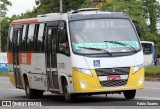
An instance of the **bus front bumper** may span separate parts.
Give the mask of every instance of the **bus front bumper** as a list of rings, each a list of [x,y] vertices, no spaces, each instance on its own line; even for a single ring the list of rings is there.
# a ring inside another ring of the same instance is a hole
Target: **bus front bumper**
[[[118,92],[122,92],[126,90],[130,90],[143,89],[144,87],[144,68],[143,68],[137,72],[133,74],[133,68],[131,68],[130,71],[126,85],[113,87],[102,87],[102,85],[101,85],[99,80],[96,74],[95,70],[91,70],[92,74],[92,76],[90,76],[86,74],[80,73],[82,72],[77,72],[73,69],[72,68],[73,76],[73,80],[74,92],[72,93],[107,93]]]

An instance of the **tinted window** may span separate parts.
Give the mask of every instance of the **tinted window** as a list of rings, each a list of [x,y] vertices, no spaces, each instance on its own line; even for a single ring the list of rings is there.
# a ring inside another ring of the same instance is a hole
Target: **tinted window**
[[[53,32],[52,28],[49,28],[47,32],[47,38],[46,39],[47,43],[46,41],[47,53],[47,67],[50,67],[51,62],[50,64],[51,54],[50,56],[51,52],[51,45],[50,47],[51,43],[52,39],[51,40]]]
[[[36,50],[40,52],[43,52],[44,50],[44,38],[45,28],[45,24],[39,24],[39,28],[37,28],[38,32],[38,36],[36,42],[37,42],[36,46]],[[37,25],[37,27],[38,27],[38,26]]]
[[[11,26],[10,31],[8,42],[8,51],[12,51],[12,45],[13,47],[12,43],[13,31],[13,26],[12,28]]]
[[[28,26],[26,25],[24,25],[23,28],[23,30],[21,42],[21,51],[25,51],[26,49],[25,45],[27,44],[25,42],[27,41],[25,39]]]
[[[70,52],[69,47],[69,42],[67,33],[67,29],[66,22],[65,21],[61,21],[60,24],[59,36],[59,42],[58,49],[60,53],[67,54],[67,56]],[[64,38],[64,39],[66,40],[61,42],[61,40],[62,39]],[[61,38],[60,40],[60,36]],[[63,30],[62,31],[62,29],[63,29]],[[63,38],[62,38],[62,37],[63,37]]]
[[[126,45],[128,45],[132,47],[134,47],[134,49],[139,50],[140,48],[139,41],[136,33],[130,20],[126,19],[89,19],[91,20],[86,20],[76,21],[70,22],[70,32],[72,43],[73,50],[75,53],[86,54],[98,54],[96,53],[102,54],[104,53],[103,50],[105,50],[112,53],[117,53],[132,52],[132,50],[127,46],[122,46],[118,44],[111,43],[108,41],[113,41],[111,42],[117,41]],[[101,50],[103,51],[94,50],[82,48],[82,47],[103,49]]]
[[[27,45],[27,51],[33,51],[34,49],[34,38],[35,28],[35,24],[30,24],[29,27],[28,32]]]
[[[143,51],[144,54],[152,54],[152,44],[148,43],[142,43]]]

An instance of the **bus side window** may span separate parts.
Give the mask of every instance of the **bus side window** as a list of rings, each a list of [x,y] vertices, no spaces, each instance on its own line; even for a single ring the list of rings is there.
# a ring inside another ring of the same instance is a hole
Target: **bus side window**
[[[63,54],[70,55],[69,42],[68,38],[67,29],[66,22],[65,21],[61,21],[60,24],[59,32],[59,36],[58,43],[59,41],[58,46],[58,51]]]
[[[27,25],[25,25],[24,24],[22,33],[21,44],[20,51],[25,51],[26,49],[25,44],[26,46],[26,40],[25,39],[27,31]]]
[[[46,24],[43,23],[39,24],[39,25],[37,29],[38,35],[36,38],[36,51],[39,52],[44,52],[44,41],[45,29],[45,25]]]
[[[34,51],[34,42],[35,28],[35,24],[30,24],[29,27],[28,31],[27,44],[27,51],[31,51],[29,52]]]
[[[10,51],[11,52],[13,48],[13,44],[12,40],[13,34],[13,25],[10,29],[10,32],[8,42],[9,46],[8,44],[8,51]]]

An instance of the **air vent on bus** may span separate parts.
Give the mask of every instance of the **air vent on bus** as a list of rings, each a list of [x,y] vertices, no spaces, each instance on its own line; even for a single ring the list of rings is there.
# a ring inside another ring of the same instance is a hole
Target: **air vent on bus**
[[[127,83],[128,79],[121,79],[123,80],[110,81],[100,81],[100,83],[102,87],[112,87],[125,86]]]
[[[101,9],[97,8],[81,8],[83,9],[73,10],[67,13],[72,14],[81,12],[88,11],[99,11]]]

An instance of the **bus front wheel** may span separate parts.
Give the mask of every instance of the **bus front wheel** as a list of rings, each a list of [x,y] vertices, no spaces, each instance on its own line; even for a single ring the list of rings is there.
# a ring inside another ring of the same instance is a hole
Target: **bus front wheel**
[[[123,92],[125,98],[128,99],[134,99],[136,94],[136,90],[128,90]]]
[[[64,80],[62,84],[63,86],[63,94],[66,102],[73,102],[73,101],[75,98],[75,96],[69,92],[68,88],[68,84],[66,80]]]

